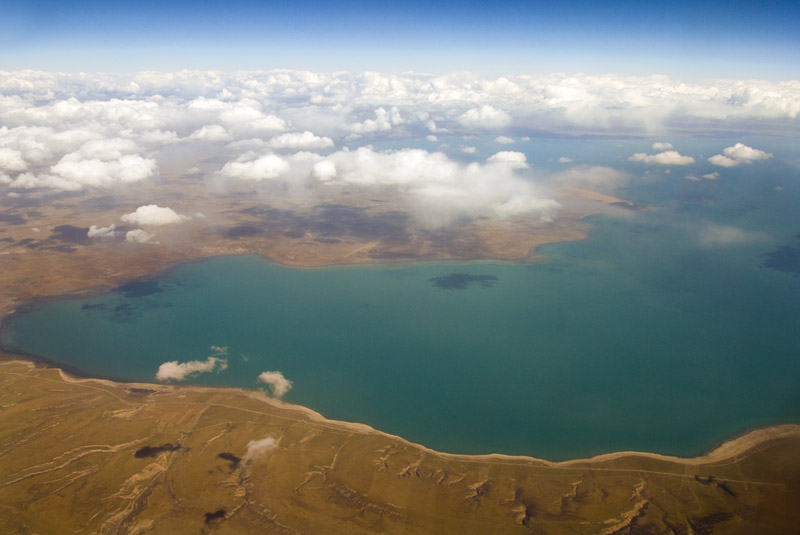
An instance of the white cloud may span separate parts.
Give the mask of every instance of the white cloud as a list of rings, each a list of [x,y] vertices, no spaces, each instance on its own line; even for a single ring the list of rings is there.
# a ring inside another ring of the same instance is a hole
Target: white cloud
[[[232,178],[236,178],[246,180],[258,181],[277,178],[289,171],[290,167],[289,163],[278,155],[272,154],[260,156],[251,153],[247,153],[235,161],[227,163],[220,171],[221,174]]]
[[[650,155],[643,153],[635,153],[627,159],[630,161],[641,162],[649,164],[668,165],[688,165],[694,163],[695,161],[693,157],[680,155],[677,151],[669,150],[654,155]]]
[[[768,159],[772,157],[772,154],[750,147],[741,143],[737,143],[733,146],[725,148],[723,152],[727,156],[737,160],[750,162],[756,160]]]
[[[176,360],[162,363],[159,368],[155,377],[158,381],[166,381],[168,380],[181,381],[191,376],[202,373],[218,372],[226,369],[228,364],[226,359],[211,356],[205,361],[191,361],[180,363]]]
[[[709,162],[714,165],[724,167],[733,167],[738,165],[743,162],[741,162],[720,154],[708,158]]]
[[[139,206],[134,212],[126,214],[120,217],[120,220],[128,224],[146,226],[162,226],[181,223],[190,218],[177,213],[169,207],[161,207],[155,204]]]
[[[0,146],[19,150],[28,165],[54,164],[54,160],[81,145],[76,140],[56,139],[67,130],[92,138],[118,135],[154,149],[179,139],[209,139],[227,133],[233,141],[262,136],[264,131],[307,130],[332,138],[343,130],[366,136],[389,131],[399,124],[435,133],[447,129],[461,133],[493,131],[500,136],[513,117],[514,126],[542,131],[633,131],[645,134],[672,128],[701,130],[722,125],[768,130],[777,122],[796,131],[794,120],[800,113],[800,81],[777,82],[724,80],[694,84],[661,76],[637,77],[554,74],[509,76],[493,78],[464,73],[440,75],[360,73],[314,73],[302,71],[279,70],[262,72],[232,73],[197,71],[119,75],[54,74],[34,71],[0,72],[0,121],[11,137],[0,136]]]
[[[27,173],[21,174],[12,182],[11,187],[21,189],[47,188],[64,191],[77,191],[89,188],[108,188],[118,185],[130,184],[143,181],[153,176],[157,167],[155,159],[146,159],[136,154],[128,154],[106,161],[94,158],[88,159],[83,156],[82,151],[76,151],[66,155],[50,168],[50,172],[41,174]]]
[[[112,224],[107,227],[99,227],[95,225],[91,225],[89,229],[87,234],[89,238],[105,238],[112,237],[116,235],[116,226]]]
[[[563,156],[558,159],[559,163],[572,163],[573,161],[572,159],[568,157]]]
[[[652,146],[653,151],[654,150],[663,151],[668,150],[673,148],[672,144],[671,144],[667,142],[655,142]]]
[[[495,142],[501,144],[511,144],[515,143],[515,140],[509,137],[500,135],[502,136],[495,137]]]
[[[350,124],[347,128],[351,131],[357,134],[380,132],[391,130],[392,126],[391,119],[393,115],[381,106],[374,111],[375,119],[369,118],[357,123]]]
[[[702,175],[702,179],[703,178],[710,180],[716,180],[720,175],[719,171],[706,174]]]
[[[212,142],[219,141],[228,141],[232,139],[231,135],[223,126],[215,124],[210,125],[205,125],[189,134],[189,139],[195,140],[212,141]]]
[[[509,124],[510,120],[510,116],[504,111],[496,108],[490,105],[484,105],[479,108],[473,108],[468,110],[456,119],[463,125],[472,128],[483,128],[490,129],[503,127]]]
[[[469,154],[474,154],[477,152],[477,148],[473,146],[465,146],[460,149],[462,153]]]
[[[126,235],[126,241],[133,243],[159,243],[155,241],[155,235],[152,234],[142,229],[135,229],[127,232]]]
[[[301,133],[286,133],[273,138],[269,142],[269,146],[278,149],[320,149],[334,146],[333,140],[328,137],[320,137],[315,135],[309,131],[305,131]]]
[[[505,217],[524,214],[546,220],[552,219],[560,206],[540,192],[536,183],[522,176],[529,168],[524,153],[511,151],[500,151],[482,163],[463,164],[452,160],[440,152],[431,152],[419,149],[405,149],[394,151],[376,151],[366,146],[353,150],[341,150],[324,157],[318,156],[311,175],[326,183],[365,187],[391,187],[404,196],[412,216],[417,217],[424,226],[440,227],[462,217]]]
[[[275,115],[263,113],[249,102],[237,104],[219,114],[219,119],[224,123],[234,128],[242,128],[246,130],[267,131],[279,131],[287,129],[286,121]]]
[[[273,437],[267,437],[259,440],[253,440],[248,443],[246,452],[242,458],[242,465],[246,466],[248,465],[257,459],[262,457],[278,448],[278,443]]]
[[[292,388],[292,382],[284,377],[282,373],[278,371],[265,371],[258,375],[258,380],[268,385],[270,388],[273,397],[277,398],[281,398]]]
[[[513,151],[501,151],[488,158],[486,163],[506,165],[510,168],[515,169],[521,169],[529,167],[524,153]]]
[[[27,164],[23,158],[20,150],[4,147],[0,149],[0,169],[3,169],[7,171],[23,171],[27,169]]]
[[[735,145],[728,147],[723,150],[723,154],[714,155],[707,160],[714,165],[725,167],[733,167],[742,164],[749,164],[757,160],[770,159],[773,155],[764,151],[750,147],[741,143],[736,143]]]
[[[432,142],[436,142],[438,141],[438,137],[436,135],[430,134],[425,137],[426,141]]]
[[[323,160],[318,162],[313,165],[313,176],[322,181],[326,181],[336,177],[337,173],[336,167],[334,163],[328,160]]]

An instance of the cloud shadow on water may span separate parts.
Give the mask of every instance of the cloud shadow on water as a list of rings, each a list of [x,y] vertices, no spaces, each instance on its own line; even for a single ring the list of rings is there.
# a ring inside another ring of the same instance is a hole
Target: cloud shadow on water
[[[437,288],[447,290],[463,290],[472,285],[479,285],[484,288],[492,287],[494,283],[498,280],[497,277],[490,275],[478,275],[459,273],[453,273],[445,276],[435,277],[429,279]]]

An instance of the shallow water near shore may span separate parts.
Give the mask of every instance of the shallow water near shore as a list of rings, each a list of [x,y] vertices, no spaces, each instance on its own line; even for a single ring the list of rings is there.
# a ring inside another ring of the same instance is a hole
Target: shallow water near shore
[[[191,377],[192,384],[259,388],[258,373],[277,370],[294,383],[284,400],[310,407],[331,418],[361,422],[439,450],[456,453],[508,453],[558,460],[631,449],[684,456],[695,455],[753,427],[800,420],[800,282],[789,250],[800,248],[795,212],[798,186],[777,176],[756,181],[741,172],[724,183],[664,179],[628,189],[624,196],[652,209],[613,217],[593,217],[589,239],[542,247],[546,261],[529,264],[471,263],[430,263],[396,266],[347,266],[312,269],[287,268],[250,256],[228,256],[187,264],[156,278],[123,286],[107,294],[34,303],[4,326],[3,344],[100,376],[152,382],[161,362],[205,360],[216,346],[227,346],[227,370]],[[768,208],[757,200],[770,197]]]

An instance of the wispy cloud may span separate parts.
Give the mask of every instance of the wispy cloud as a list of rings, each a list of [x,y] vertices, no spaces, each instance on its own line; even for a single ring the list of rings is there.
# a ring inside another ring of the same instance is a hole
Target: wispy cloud
[[[241,463],[246,467],[256,460],[262,458],[278,448],[278,441],[271,437],[267,437],[257,440],[253,440],[248,443],[246,452],[242,458]]]
[[[227,347],[211,346],[213,355],[208,357],[205,361],[190,361],[181,363],[177,361],[173,361],[165,362],[160,365],[155,378],[160,381],[182,381],[189,377],[202,373],[218,372],[223,371],[228,368],[228,361],[223,356],[227,355]]]

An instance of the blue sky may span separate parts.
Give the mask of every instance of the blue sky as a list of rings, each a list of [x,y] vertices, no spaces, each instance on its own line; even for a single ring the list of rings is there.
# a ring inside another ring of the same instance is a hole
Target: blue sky
[[[292,2],[175,2],[74,2],[32,1],[4,7],[0,36],[0,69],[15,70],[27,68],[73,72],[202,69],[220,70],[290,68],[329,71],[333,70],[399,72],[411,70],[438,73],[466,70],[484,74],[567,72],[632,75],[665,74],[679,79],[730,78],[797,79],[800,65],[800,34],[797,30],[800,8],[796,2],[607,2],[539,2],[535,1],[467,2],[325,2],[309,0]]]

